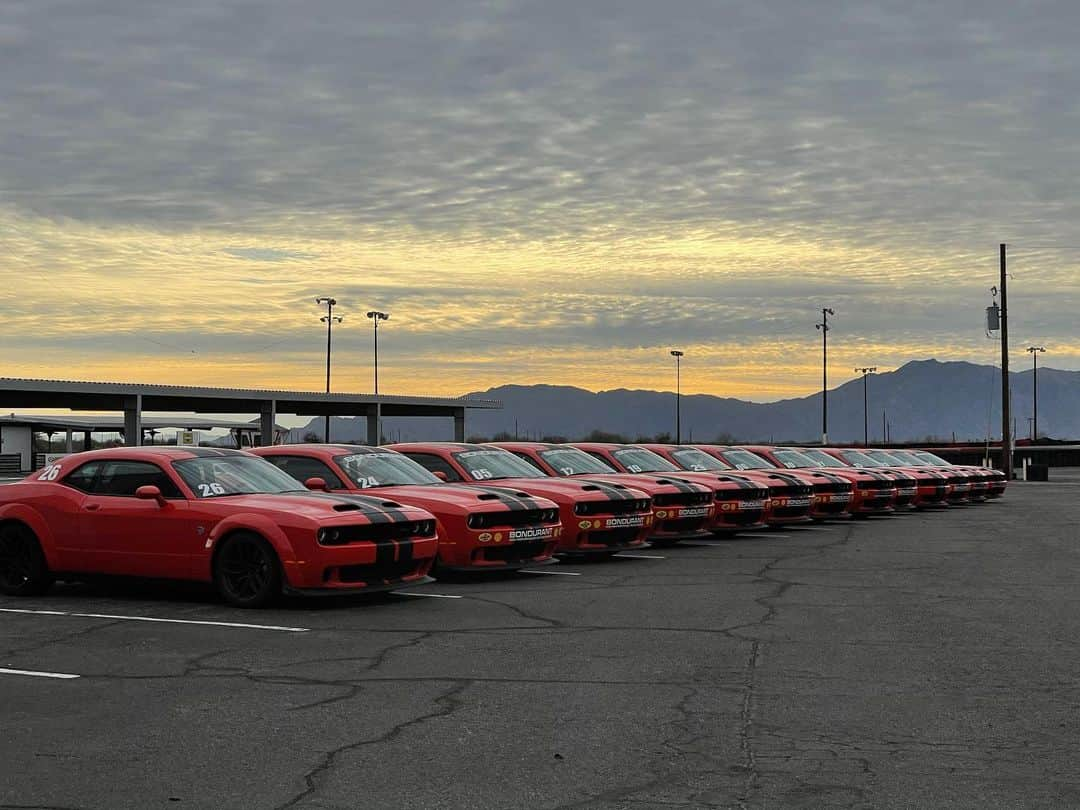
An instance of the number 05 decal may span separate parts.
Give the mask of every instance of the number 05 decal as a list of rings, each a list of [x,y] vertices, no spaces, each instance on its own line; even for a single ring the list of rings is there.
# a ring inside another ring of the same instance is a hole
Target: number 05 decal
[[[477,480],[483,480],[492,478],[492,474],[490,470],[483,468],[479,468],[472,471],[472,476]]]

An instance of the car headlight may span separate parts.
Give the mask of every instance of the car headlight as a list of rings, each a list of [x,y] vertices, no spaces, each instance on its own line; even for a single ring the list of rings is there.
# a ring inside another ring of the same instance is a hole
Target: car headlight
[[[340,536],[339,530],[334,528],[320,528],[317,533],[317,542],[321,544],[333,544],[339,540]]]
[[[486,527],[488,524],[488,515],[481,513],[475,513],[468,516],[467,525],[471,528],[477,529]]]

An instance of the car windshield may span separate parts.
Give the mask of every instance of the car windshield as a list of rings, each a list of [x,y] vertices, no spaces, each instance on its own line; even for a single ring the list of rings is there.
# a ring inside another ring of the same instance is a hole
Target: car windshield
[[[642,448],[620,448],[612,451],[611,455],[630,473],[657,472],[667,472],[678,471],[678,467],[665,459],[649,450]]]
[[[756,469],[774,469],[775,466],[759,456],[749,451],[738,449],[730,449],[721,452],[722,457],[737,469],[741,470]]]
[[[800,451],[788,449],[778,449],[773,452],[773,454],[782,466],[789,469],[795,469],[817,467],[820,465]]]
[[[730,466],[716,458],[700,450],[692,448],[680,448],[671,451],[671,455],[682,469],[691,471],[731,470]]]
[[[579,449],[570,447],[562,447],[538,451],[539,456],[560,474],[566,476],[585,474],[608,474],[616,472],[611,466]]]
[[[909,464],[892,453],[881,450],[868,450],[863,453],[871,458],[891,466],[908,466]]]
[[[420,485],[441,484],[440,480],[419,464],[399,453],[386,451],[382,452],[360,453],[335,457],[336,463],[355,485],[361,488],[369,488],[400,485]]]
[[[544,473],[506,450],[492,448],[454,453],[454,457],[474,480],[480,481],[507,478],[546,478]]]
[[[846,449],[840,451],[841,457],[846,461],[855,466],[868,467],[879,467],[890,466],[883,462],[876,460],[857,450]]]
[[[819,467],[831,467],[836,468],[849,466],[839,459],[822,450],[809,448],[801,451],[802,454],[812,461]]]
[[[901,450],[889,450],[890,455],[894,456],[901,460],[907,465],[920,466],[927,466],[928,462],[920,458],[915,454],[909,451]]]
[[[255,494],[305,491],[304,485],[265,459],[249,456],[200,457],[173,462],[173,467],[199,499],[244,494]]]
[[[952,464],[930,452],[926,451],[913,451],[915,455],[925,460],[929,464],[936,466],[953,466]]]

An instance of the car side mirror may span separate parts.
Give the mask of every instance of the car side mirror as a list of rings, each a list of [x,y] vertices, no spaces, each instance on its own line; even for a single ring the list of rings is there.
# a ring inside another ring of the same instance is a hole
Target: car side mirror
[[[447,474],[443,471],[439,470],[440,471],[434,471],[433,475],[441,481],[443,482],[447,482],[448,478]]]
[[[159,488],[155,485],[145,485],[137,488],[135,492],[135,497],[142,500],[155,500],[159,506],[163,507],[166,505],[166,501]]]
[[[305,487],[310,490],[317,491],[327,491],[328,487],[326,481],[321,477],[309,477],[304,483]]]

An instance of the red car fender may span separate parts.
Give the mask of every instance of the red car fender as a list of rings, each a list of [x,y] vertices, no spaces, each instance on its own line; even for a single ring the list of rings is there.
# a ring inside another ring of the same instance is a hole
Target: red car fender
[[[28,525],[37,537],[50,569],[56,570],[57,566],[57,555],[55,539],[45,520],[36,510],[24,503],[10,503],[0,507],[0,521],[16,520]]]
[[[278,556],[287,577],[290,569],[296,563],[297,558],[291,542],[282,528],[268,517],[255,514],[240,513],[226,518],[217,523],[209,533],[204,547],[208,550],[214,549],[220,539],[235,531],[250,531],[258,534],[271,544]],[[205,558],[207,569],[203,573],[208,580],[213,576],[211,562],[214,556],[213,552]]]

